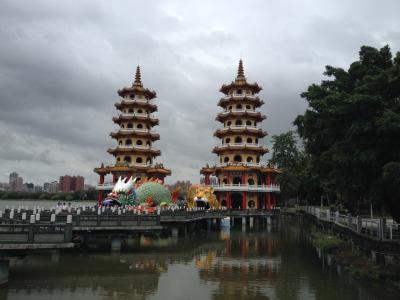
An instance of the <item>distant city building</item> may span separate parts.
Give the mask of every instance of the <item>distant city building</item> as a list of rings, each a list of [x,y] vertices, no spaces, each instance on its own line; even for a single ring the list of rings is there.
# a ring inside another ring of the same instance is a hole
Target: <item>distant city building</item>
[[[84,190],[87,191],[92,191],[96,189],[96,187],[88,184],[85,184],[84,186]]]
[[[15,191],[19,192],[24,190],[23,181],[22,177],[21,177],[17,174],[19,173],[13,172],[9,175],[9,187],[11,191]]]
[[[54,193],[58,192],[59,188],[59,183],[56,181],[54,181],[50,183],[45,183],[45,184],[44,188],[46,192],[53,193]]]
[[[59,185],[59,190],[63,192],[79,191],[83,191],[84,189],[84,177],[80,176],[76,176],[64,175],[65,176],[60,176]]]
[[[35,185],[34,188],[34,192],[42,192],[43,191],[43,187],[38,185]]]
[[[0,191],[7,191],[11,188],[10,187],[9,183],[0,183]]]
[[[32,183],[25,183],[23,186],[23,191],[29,192],[33,192],[34,190],[34,184]]]
[[[71,190],[74,191],[83,191],[84,189],[84,177],[80,176],[74,176],[72,177],[71,186]]]

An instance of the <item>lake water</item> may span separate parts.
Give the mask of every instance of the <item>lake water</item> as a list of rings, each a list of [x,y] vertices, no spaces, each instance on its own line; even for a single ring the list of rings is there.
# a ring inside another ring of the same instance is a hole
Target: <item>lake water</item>
[[[159,299],[163,300],[174,299],[190,300],[203,299],[335,299],[346,300],[399,299],[399,290],[379,282],[357,279],[333,265],[329,266],[325,261],[320,259],[315,248],[311,245],[302,219],[282,219],[265,228],[243,232],[240,228],[236,229],[217,231],[184,238],[159,238],[141,237],[122,252],[101,251],[65,253],[50,252],[27,256],[23,259],[10,261],[10,277],[8,286],[0,290],[0,299],[55,299],[60,300],[83,299]]]

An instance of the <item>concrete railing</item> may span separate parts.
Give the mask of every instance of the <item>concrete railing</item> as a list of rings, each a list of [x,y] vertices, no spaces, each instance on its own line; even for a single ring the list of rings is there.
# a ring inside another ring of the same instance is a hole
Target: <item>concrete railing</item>
[[[398,224],[389,218],[364,218],[359,216],[355,216],[340,214],[338,211],[332,212],[328,209],[310,206],[305,206],[303,207],[299,207],[299,209],[315,217],[319,220],[330,222],[342,227],[347,228],[358,234],[367,236],[377,240],[388,241],[396,241],[400,242],[400,224]]]
[[[260,192],[280,192],[280,185],[276,185],[270,184],[272,185],[258,185],[238,184],[218,184],[216,185],[211,185],[214,189],[216,191],[239,191]]]

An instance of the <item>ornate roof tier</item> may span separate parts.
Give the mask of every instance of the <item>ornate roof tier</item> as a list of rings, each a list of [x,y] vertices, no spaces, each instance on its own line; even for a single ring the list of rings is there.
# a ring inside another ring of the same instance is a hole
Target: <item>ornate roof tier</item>
[[[272,166],[259,163],[249,163],[244,162],[240,163],[223,163],[212,166],[203,167],[200,171],[201,174],[210,174],[228,171],[259,171],[263,173],[270,173],[281,174],[282,172],[281,170],[273,167]]]
[[[147,164],[129,163],[125,162],[123,163],[119,163],[114,165],[108,166],[101,168],[95,168],[94,171],[99,174],[106,174],[114,172],[123,172],[130,173],[145,172],[153,175],[160,174],[167,175],[171,175],[171,171],[170,170],[163,167],[162,164],[157,164],[153,165]]]
[[[255,108],[261,107],[264,103],[265,102],[258,97],[259,96],[245,95],[241,95],[233,94],[227,96],[220,99],[218,103],[218,106],[225,108],[231,104],[235,104],[239,103],[244,104],[249,104],[254,105]]]
[[[110,136],[115,139],[121,137],[147,137],[151,139],[153,141],[159,140],[160,139],[160,135],[148,129],[119,129],[118,131],[110,133]]]
[[[214,134],[214,136],[221,138],[227,135],[234,134],[241,134],[254,135],[260,138],[266,137],[267,133],[267,132],[258,127],[254,126],[245,125],[241,125],[233,126],[235,125],[231,126],[228,126],[217,130]]]
[[[162,155],[160,150],[152,149],[151,147],[145,146],[138,146],[134,145],[132,146],[118,146],[115,148],[111,148],[107,150],[107,152],[114,155],[121,154],[149,154],[153,156],[154,157]]]
[[[147,88],[143,88],[143,85],[141,81],[140,67],[138,66],[137,66],[134,83],[133,83],[131,87],[125,87],[119,90],[118,89],[118,94],[122,97],[139,95],[143,95],[148,99],[152,99],[156,97],[156,93],[155,91],[151,91]]]
[[[248,110],[244,109],[242,110],[238,110],[232,109],[234,110],[230,110],[222,112],[217,115],[216,120],[222,122],[229,119],[237,119],[245,117],[259,122],[265,119],[266,119],[266,117],[263,113],[252,110]]]
[[[114,123],[119,124],[123,121],[127,121],[134,120],[141,121],[149,123],[153,126],[157,125],[159,124],[159,120],[148,114],[142,113],[144,114],[136,113],[122,113],[117,117],[113,117],[113,119]]]
[[[269,152],[268,148],[262,146],[257,144],[242,143],[240,144],[231,143],[229,144],[225,144],[214,147],[213,151],[212,152],[217,154],[238,152],[245,153],[255,153],[263,155],[264,154]]]
[[[253,92],[253,93],[257,93],[262,90],[262,87],[260,86],[256,83],[248,83],[244,74],[243,63],[240,59],[239,63],[237,76],[234,81],[233,81],[229,84],[225,85],[225,84],[220,88],[220,92],[221,92],[227,95],[234,89],[249,90]]]
[[[128,99],[124,98],[119,102],[115,103],[114,105],[117,109],[121,110],[124,108],[131,108],[140,107],[147,110],[152,113],[157,111],[157,105],[153,104],[152,100],[143,99],[137,98],[139,99]]]

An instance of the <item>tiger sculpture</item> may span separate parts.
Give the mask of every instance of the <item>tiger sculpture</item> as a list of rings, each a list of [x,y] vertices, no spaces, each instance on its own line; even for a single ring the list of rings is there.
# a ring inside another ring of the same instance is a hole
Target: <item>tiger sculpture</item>
[[[221,208],[221,206],[216,197],[214,193],[214,189],[212,187],[208,186],[196,185],[192,185],[189,189],[187,193],[187,204],[189,208],[198,207],[203,207],[206,209],[214,209]]]

